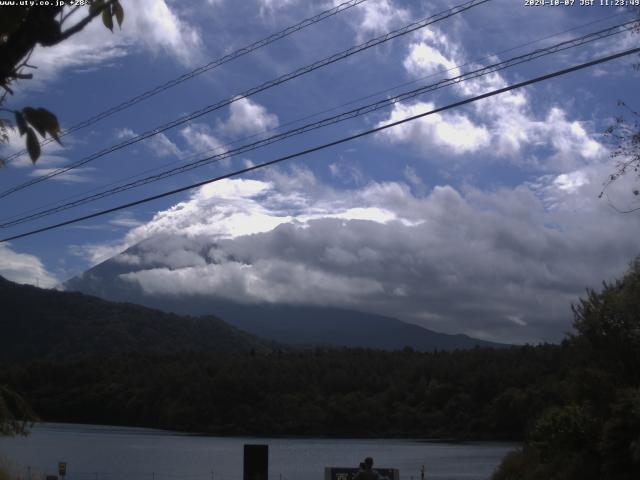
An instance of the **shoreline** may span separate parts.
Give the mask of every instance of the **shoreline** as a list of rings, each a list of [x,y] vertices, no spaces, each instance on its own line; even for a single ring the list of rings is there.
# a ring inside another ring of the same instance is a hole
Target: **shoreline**
[[[86,429],[89,434],[92,429],[95,433],[110,434],[126,433],[132,435],[142,435],[173,436],[230,439],[239,439],[243,438],[252,439],[297,440],[312,440],[345,441],[353,440],[362,441],[370,440],[374,441],[389,440],[431,444],[458,444],[462,445],[485,444],[520,444],[522,440],[505,438],[473,438],[437,437],[385,436],[369,436],[347,435],[333,436],[311,435],[298,435],[256,434],[247,433],[243,434],[218,434],[203,432],[191,432],[139,426],[98,424],[94,423],[79,423],[43,421],[34,423],[32,429],[57,431]]]

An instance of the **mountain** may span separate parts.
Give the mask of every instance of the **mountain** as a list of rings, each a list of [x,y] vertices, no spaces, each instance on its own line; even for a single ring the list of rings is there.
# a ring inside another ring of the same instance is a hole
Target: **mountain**
[[[300,346],[334,346],[359,347],[394,350],[409,346],[418,351],[449,350],[472,348],[476,346],[499,347],[504,345],[480,340],[464,335],[451,335],[436,332],[389,317],[345,309],[277,304],[243,304],[208,295],[149,295],[136,283],[126,281],[120,276],[144,268],[157,268],[168,267],[157,259],[145,265],[124,260],[143,257],[137,245],[122,253],[69,280],[64,285],[65,290],[81,292],[114,301],[125,301],[179,314],[198,315],[214,314],[234,326],[255,335],[278,342]]]
[[[147,353],[170,354],[185,352],[229,353],[272,350],[273,344],[241,331],[213,316],[201,317],[181,316],[137,305],[111,302],[83,294],[41,289],[36,287],[16,284],[0,277],[0,302],[3,314],[0,320],[0,361],[40,358],[53,359],[71,359],[92,356],[102,357],[127,353]]]

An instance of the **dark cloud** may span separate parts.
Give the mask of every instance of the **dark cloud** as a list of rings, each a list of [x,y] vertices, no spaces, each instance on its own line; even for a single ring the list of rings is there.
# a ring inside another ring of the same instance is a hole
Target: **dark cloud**
[[[582,198],[582,211],[545,207],[545,195],[525,186],[488,192],[470,188],[460,192],[449,186],[437,187],[422,199],[414,196],[406,185],[395,183],[372,183],[367,188],[338,193],[320,184],[305,189],[303,183],[230,181],[218,188],[229,195],[224,199],[199,193],[179,207],[158,214],[155,221],[131,231],[129,238],[149,237],[132,253],[117,258],[136,267],[122,278],[139,284],[147,293],[158,295],[195,294],[214,295],[242,302],[340,306],[389,315],[449,333],[463,333],[499,341],[527,341],[558,340],[571,326],[570,306],[589,287],[597,288],[602,280],[618,277],[638,250],[634,237],[639,219],[613,215],[602,203],[587,203],[594,188],[588,182],[571,192],[554,190],[555,194]],[[246,225],[235,234],[233,228],[209,221],[229,211],[242,213],[227,220]],[[294,199],[295,218],[284,209],[289,199]],[[551,181],[541,190],[548,194],[555,184]],[[307,176],[307,186],[315,184]],[[579,200],[565,202],[570,206]]]

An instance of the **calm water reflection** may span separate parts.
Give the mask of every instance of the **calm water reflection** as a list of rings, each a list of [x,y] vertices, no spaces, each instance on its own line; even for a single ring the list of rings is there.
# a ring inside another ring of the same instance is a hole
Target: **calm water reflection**
[[[419,479],[420,466],[425,464],[428,480],[460,479],[477,480],[489,478],[502,456],[515,445],[506,443],[467,443],[459,444],[424,442],[403,440],[315,439],[293,439],[208,437],[184,435],[147,429],[57,424],[43,424],[35,427],[28,438],[0,439],[0,453],[25,466],[21,474],[24,479],[28,475],[27,466],[34,472],[56,474],[58,461],[68,461],[67,480],[229,480],[240,480],[242,476],[242,446],[246,443],[268,443],[270,448],[270,479],[278,480],[322,479],[325,466],[356,466],[366,456],[372,456],[377,466],[399,468],[402,480]]]

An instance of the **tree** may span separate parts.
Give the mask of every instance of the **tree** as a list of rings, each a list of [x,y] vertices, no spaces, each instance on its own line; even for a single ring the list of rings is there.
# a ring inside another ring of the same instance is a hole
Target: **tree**
[[[589,289],[586,297],[573,306],[575,334],[571,335],[566,343],[572,358],[568,371],[563,375],[565,384],[564,394],[539,416],[526,436],[524,448],[505,457],[493,480],[521,479],[532,480],[553,478],[566,479],[631,480],[640,476],[640,257],[636,257],[624,277],[612,283],[604,283],[600,293]]]
[[[26,435],[28,428],[33,421],[38,420],[30,406],[20,395],[8,388],[0,385],[0,435]]]
[[[603,289],[599,293],[589,290],[586,299],[581,299],[578,304],[573,306],[574,316],[574,327],[578,334],[572,337],[579,348],[584,350],[587,357],[593,359],[600,368],[615,376],[621,385],[634,385],[640,383],[640,257],[637,257],[624,277],[611,284],[603,283]]]
[[[620,100],[618,106],[625,108],[631,116],[627,118],[623,115],[616,117],[614,123],[606,129],[605,135],[613,139],[616,144],[616,146],[609,156],[617,161],[614,172],[609,175],[598,198],[607,197],[606,192],[607,188],[617,180],[631,172],[638,174],[640,179],[640,114],[635,110],[631,108],[624,102]],[[630,213],[634,211],[640,210],[640,207],[634,208],[627,210],[620,210],[612,204],[613,207],[621,213]],[[632,189],[633,196],[640,196],[640,190],[637,186]],[[640,23],[636,23],[634,29],[634,33],[640,33]],[[636,63],[632,66],[636,71],[640,71],[640,63]],[[640,19],[640,8],[635,7],[636,16]]]
[[[66,25],[70,17],[82,7],[16,5],[3,7],[0,17],[0,86],[4,90],[0,99],[1,108],[9,95],[13,94],[13,84],[20,80],[32,79],[33,73],[24,73],[33,67],[28,63],[35,46],[51,47],[68,39],[82,30],[97,16],[101,16],[104,25],[113,32],[114,18],[120,27],[124,19],[124,11],[118,0],[88,0],[87,5],[88,11],[84,17],[71,26]],[[36,162],[40,155],[40,147],[37,133],[42,137],[49,135],[59,142],[58,135],[60,128],[57,117],[51,112],[43,108],[26,107],[21,109],[0,108],[1,112],[13,114],[13,120],[21,136],[26,136],[26,147],[32,161]],[[12,128],[12,119],[0,117],[0,143],[8,142],[8,128]],[[0,164],[4,163],[0,157]]]
[[[88,11],[84,17],[71,26],[66,25],[70,16],[83,7],[20,5],[2,7],[0,18],[0,86],[3,90],[0,99],[0,112],[11,114],[21,136],[26,136],[26,147],[31,159],[35,163],[40,155],[40,145],[36,132],[42,137],[49,135],[59,142],[58,135],[60,128],[57,117],[51,112],[44,108],[25,107],[19,110],[2,108],[8,96],[13,94],[14,84],[19,81],[31,79],[34,75],[24,71],[35,68],[27,63],[35,47],[39,45],[46,47],[54,46],[68,39],[82,30],[97,16],[101,16],[105,26],[113,32],[114,17],[120,27],[124,19],[124,11],[118,0],[89,0],[87,4]],[[35,415],[28,404],[19,394],[0,384],[0,435],[25,434],[30,423],[36,419]],[[13,127],[11,119],[6,117],[0,117],[0,143],[5,143],[9,140],[8,129]],[[0,157],[0,165],[5,163]]]
[[[611,158],[616,159],[616,164],[615,171],[609,175],[599,196],[599,198],[606,195],[606,189],[617,180],[631,172],[637,174],[640,179],[640,114],[636,111],[627,106],[624,102],[620,101],[619,106],[626,108],[631,117],[620,116],[615,119],[615,123],[605,131],[605,135],[615,140],[616,146],[611,153]],[[632,189],[633,196],[640,196],[640,190],[637,186]],[[621,212],[626,213],[633,211],[640,210],[640,207],[627,210]]]
[[[617,399],[612,408],[612,414],[604,425],[602,439],[600,443],[600,448],[603,459],[603,473],[606,478],[616,478],[627,480],[640,478],[640,388],[622,390],[617,396]]]

